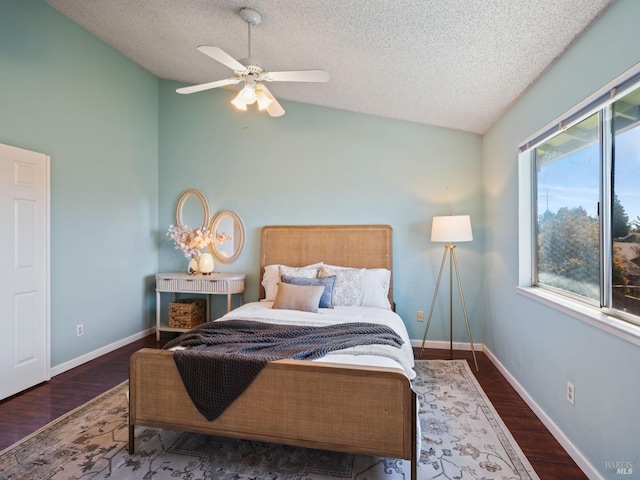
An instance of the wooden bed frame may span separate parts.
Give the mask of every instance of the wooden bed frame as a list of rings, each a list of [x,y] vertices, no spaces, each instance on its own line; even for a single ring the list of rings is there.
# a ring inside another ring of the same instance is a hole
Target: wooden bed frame
[[[196,409],[185,389],[170,351],[154,349],[143,349],[133,354],[130,363],[129,451],[133,455],[136,425],[254,440],[311,448],[411,460],[411,479],[416,479],[417,464],[416,431],[416,397],[406,376],[398,370],[390,368],[349,366],[327,363],[291,360],[282,360],[270,363],[243,394],[217,419],[210,422]],[[302,266],[322,261],[328,264],[366,268],[386,268],[392,271],[392,228],[386,225],[350,226],[268,226],[262,228],[261,259],[261,275],[266,265],[279,264]],[[393,288],[388,295],[393,303]]]

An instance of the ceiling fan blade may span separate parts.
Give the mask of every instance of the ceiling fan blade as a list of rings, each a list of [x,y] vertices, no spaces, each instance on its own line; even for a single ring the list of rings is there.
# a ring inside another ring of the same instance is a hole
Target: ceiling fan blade
[[[266,110],[268,114],[272,117],[278,117],[284,115],[285,111],[268,89],[261,83],[260,89],[268,98],[273,101],[267,106]]]
[[[223,64],[229,68],[235,71],[246,71],[246,67],[219,47],[207,46],[198,46],[197,49],[201,52],[207,55],[217,61]]]
[[[304,70],[300,71],[292,71],[270,72],[266,72],[263,74],[264,80],[271,81],[301,82],[327,82],[329,79],[329,73],[323,70]]]
[[[175,92],[182,94],[187,94],[194,93],[223,86],[240,83],[240,79],[236,77],[226,79],[202,84],[179,88]]]

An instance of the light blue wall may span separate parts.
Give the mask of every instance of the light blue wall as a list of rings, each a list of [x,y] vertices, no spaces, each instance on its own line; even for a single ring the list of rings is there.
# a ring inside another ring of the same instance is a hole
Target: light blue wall
[[[415,321],[417,310],[428,310],[443,250],[443,244],[432,244],[429,239],[432,215],[471,214],[477,241],[459,246],[458,254],[466,297],[472,318],[473,333],[482,340],[481,290],[482,248],[481,139],[479,135],[283,101],[286,115],[275,119],[254,109],[240,114],[229,104],[234,94],[226,89],[187,95],[175,94],[176,82],[160,81],[160,181],[159,226],[162,233],[173,221],[175,203],[181,191],[190,188],[198,188],[208,197],[212,212],[231,208],[241,216],[247,228],[247,247],[241,258],[232,265],[215,267],[217,271],[243,272],[248,275],[246,300],[258,299],[259,242],[260,228],[265,225],[390,223],[394,230],[394,290],[397,310],[407,324],[411,338],[421,338],[425,324]],[[161,248],[160,265],[163,270],[184,269],[186,260],[167,238]],[[429,338],[448,340],[448,302],[444,292]],[[467,339],[464,324],[458,324],[454,337],[461,342]]]
[[[499,359],[590,462],[606,478],[621,478],[604,463],[619,460],[633,461],[635,477],[640,469],[640,383],[638,373],[640,362],[640,348],[602,331],[517,294],[514,288],[518,281],[518,231],[517,150],[519,142],[640,61],[640,3],[635,0],[618,0],[483,138],[483,166],[485,201],[486,249],[487,304],[485,341]],[[574,407],[565,400],[567,379],[575,385],[576,402]]]
[[[157,240],[154,233],[157,229],[158,175],[157,79],[39,0],[2,0],[0,4],[0,142],[51,155],[51,323],[52,367],[60,364],[141,331],[150,326],[151,310],[149,291],[158,265]],[[76,337],[76,324],[84,324],[84,336]]]

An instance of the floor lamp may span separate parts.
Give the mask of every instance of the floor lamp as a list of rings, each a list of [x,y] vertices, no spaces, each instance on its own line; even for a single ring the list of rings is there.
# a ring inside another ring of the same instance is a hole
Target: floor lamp
[[[455,273],[463,312],[476,370],[479,370],[476,356],[461,284],[454,242],[467,242],[473,240],[470,218],[468,215],[460,215],[456,216],[448,216],[434,217],[432,226],[431,241],[436,242],[446,242],[435,290],[423,338],[420,354],[421,358],[431,321],[438,292],[447,254],[449,257],[449,289],[450,293],[449,298],[450,322],[450,358],[453,359],[453,269],[455,266]]]

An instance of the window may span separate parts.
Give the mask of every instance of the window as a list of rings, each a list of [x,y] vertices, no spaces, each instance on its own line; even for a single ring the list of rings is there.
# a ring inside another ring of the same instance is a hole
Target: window
[[[579,123],[538,146],[535,150],[537,209],[536,235],[537,283],[577,295],[598,303],[600,296],[600,231],[598,215],[601,155],[600,142],[600,114],[596,113]]]
[[[611,148],[612,154],[612,205],[611,229],[612,239],[612,279],[611,306],[616,309],[640,316],[640,88],[612,104],[612,131],[613,139]]]
[[[521,149],[531,168],[531,284],[606,310],[610,314],[640,325],[640,83],[637,75],[626,80],[625,93],[616,96],[618,90],[608,91],[541,135]]]

